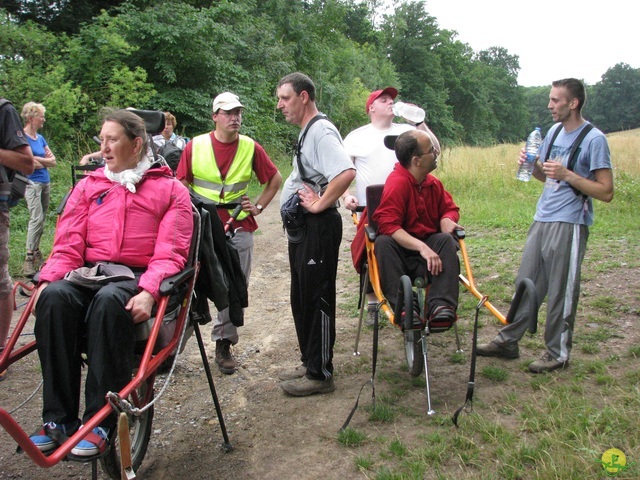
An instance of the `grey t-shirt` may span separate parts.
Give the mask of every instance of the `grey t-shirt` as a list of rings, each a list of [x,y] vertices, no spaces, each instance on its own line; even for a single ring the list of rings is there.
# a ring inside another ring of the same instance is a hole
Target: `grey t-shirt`
[[[539,199],[534,220],[542,222],[565,222],[590,226],[593,222],[593,205],[590,197],[585,201],[581,195],[577,195],[567,182],[547,179],[542,193]],[[578,150],[577,159],[574,170],[576,174],[591,180],[595,179],[594,171],[600,169],[612,169],[609,147],[606,138],[600,130],[593,128],[585,137]],[[544,160],[547,148],[551,148],[550,159],[562,160],[563,166],[567,166],[568,158],[572,144],[587,123],[568,134],[561,124],[557,124],[549,130],[540,149],[540,161]],[[548,146],[555,127],[562,129],[553,144]]]
[[[302,176],[312,181],[315,185],[309,184],[317,193],[337,176],[346,170],[355,168],[343,145],[341,136],[335,126],[328,119],[320,119],[313,124],[307,132],[302,145],[301,160],[304,172],[301,176],[294,152],[293,163],[293,170],[284,183],[280,199],[281,205],[294,193],[301,188],[303,183]],[[298,142],[304,130],[302,129],[298,138]]]

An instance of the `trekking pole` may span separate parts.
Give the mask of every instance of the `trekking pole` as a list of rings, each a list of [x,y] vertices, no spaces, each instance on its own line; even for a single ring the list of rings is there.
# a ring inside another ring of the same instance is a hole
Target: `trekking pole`
[[[213,379],[209,365],[198,323],[194,322],[193,326],[201,356],[203,360],[203,364],[215,407],[220,426],[224,441],[222,447],[225,452],[229,452],[234,449],[233,445],[230,443],[223,416],[221,408],[214,384]]]
[[[222,446],[224,451],[227,452],[232,451],[234,448],[229,439],[220,404],[214,384],[213,378],[204,347],[204,345],[198,323],[194,322],[194,330],[202,359],[205,372],[212,396],[224,441]],[[232,234],[230,234],[233,221],[236,219],[242,210],[242,207],[239,203],[235,208],[229,219],[225,222],[224,231],[228,238],[232,238]]]
[[[477,340],[478,324],[479,312],[482,307],[488,300],[488,296],[484,295],[476,307],[474,327],[472,346],[470,371],[465,402],[453,415],[452,420],[455,426],[458,426],[457,422],[459,414],[468,407],[467,412],[471,413],[473,408],[472,406],[473,396],[475,385],[476,355],[477,357]]]

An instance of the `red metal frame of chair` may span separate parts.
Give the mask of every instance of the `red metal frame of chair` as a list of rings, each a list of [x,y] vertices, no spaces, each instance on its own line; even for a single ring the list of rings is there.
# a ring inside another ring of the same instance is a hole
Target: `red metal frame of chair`
[[[147,399],[138,399],[136,390],[145,380],[152,386],[158,369],[166,359],[178,349],[185,323],[188,318],[190,301],[200,267],[197,255],[190,252],[191,265],[181,272],[164,280],[161,285],[160,292],[162,296],[159,302],[152,327],[136,374],[132,379],[118,394],[120,398],[125,399],[131,396],[135,403],[134,407],[141,408],[149,401],[153,388],[147,388]],[[38,449],[24,430],[5,409],[0,407],[0,424],[12,437],[16,442],[38,466],[46,468],[52,467],[65,458],[82,439],[111,414],[113,408],[109,402],[105,401],[105,405],[86,423],[84,428],[76,432],[51,454],[45,455]],[[18,340],[33,310],[35,297],[31,296],[16,325],[0,358],[0,372],[37,349],[36,340],[14,350]],[[182,307],[175,321],[176,325],[170,341],[155,354],[153,354],[173,287],[187,283],[188,286],[182,301]],[[194,221],[197,225],[191,249],[198,251],[200,238],[199,225],[199,215],[194,210]],[[19,285],[32,291],[36,286]]]

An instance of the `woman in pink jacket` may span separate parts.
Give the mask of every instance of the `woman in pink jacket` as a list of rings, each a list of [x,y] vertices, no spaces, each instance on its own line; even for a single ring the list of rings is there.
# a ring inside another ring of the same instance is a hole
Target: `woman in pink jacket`
[[[186,188],[174,178],[169,167],[152,164],[147,155],[147,135],[141,118],[124,109],[108,113],[101,128],[101,152],[106,165],[78,183],[71,194],[58,224],[51,256],[41,270],[36,303],[37,316],[35,330],[37,347],[43,374],[43,427],[30,438],[40,450],[47,452],[59,447],[59,439],[72,434],[104,406],[106,392],[119,391],[130,381],[134,364],[135,324],[149,319],[154,305],[158,301],[160,284],[163,279],[182,270],[186,264],[193,228],[190,197]],[[109,432],[115,426],[116,418],[113,414],[73,448],[72,455],[91,456],[105,451]],[[98,285],[85,282],[88,268],[106,262],[128,266],[134,277]],[[85,390],[85,409],[82,423],[79,417],[82,352],[87,352],[88,369]]]

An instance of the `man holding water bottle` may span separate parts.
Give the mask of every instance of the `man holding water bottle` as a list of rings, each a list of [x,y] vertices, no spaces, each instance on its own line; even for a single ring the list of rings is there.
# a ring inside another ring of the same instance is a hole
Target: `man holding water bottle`
[[[407,131],[418,129],[427,132],[431,137],[438,154],[440,153],[440,146],[437,139],[424,122],[425,111],[416,105],[394,101],[398,94],[397,88],[389,87],[371,92],[366,102],[365,109],[370,119],[370,123],[358,128],[347,135],[344,140],[344,145],[356,168],[355,195],[348,190],[342,196],[344,206],[354,212],[358,206],[366,207],[366,189],[368,185],[384,184],[397,161],[394,151],[384,147],[384,138],[388,135],[398,136]],[[364,257],[364,231],[360,227],[351,245],[355,268],[359,271],[359,266]],[[373,325],[377,300],[371,291],[368,295],[368,325]],[[406,123],[393,123],[396,116],[404,119]]]
[[[542,144],[534,164],[533,177],[545,184],[528,234],[516,283],[527,277],[534,282],[539,303],[547,296],[547,313],[545,331],[546,350],[542,357],[528,366],[534,374],[567,367],[572,343],[572,335],[579,297],[581,264],[585,254],[589,228],[594,220],[592,198],[609,203],[613,197],[613,178],[609,147],[605,136],[582,117],[581,111],[586,99],[585,88],[581,81],[571,78],[552,82],[548,107],[556,124],[552,126]],[[515,359],[519,357],[518,343],[527,329],[527,303],[523,302],[523,308],[519,308],[512,323],[502,328],[491,343],[477,345],[478,355]],[[526,156],[523,148],[518,164],[525,163]],[[576,159],[574,168],[569,165],[571,157]],[[589,127],[585,137],[580,134]]]
[[[345,137],[344,145],[356,168],[356,192],[354,196],[348,189],[342,196],[345,207],[353,211],[359,206],[366,206],[366,187],[375,184],[383,184],[397,161],[394,152],[384,146],[384,137],[388,135],[399,135],[404,132],[416,128],[427,132],[435,142],[436,148],[440,154],[440,145],[435,136],[429,129],[424,121],[425,113],[419,106],[398,102],[394,113],[394,100],[399,92],[391,86],[384,89],[373,91],[369,96],[365,105],[366,112],[370,119],[370,123],[351,132]],[[408,123],[393,123],[395,116],[403,118]]]

